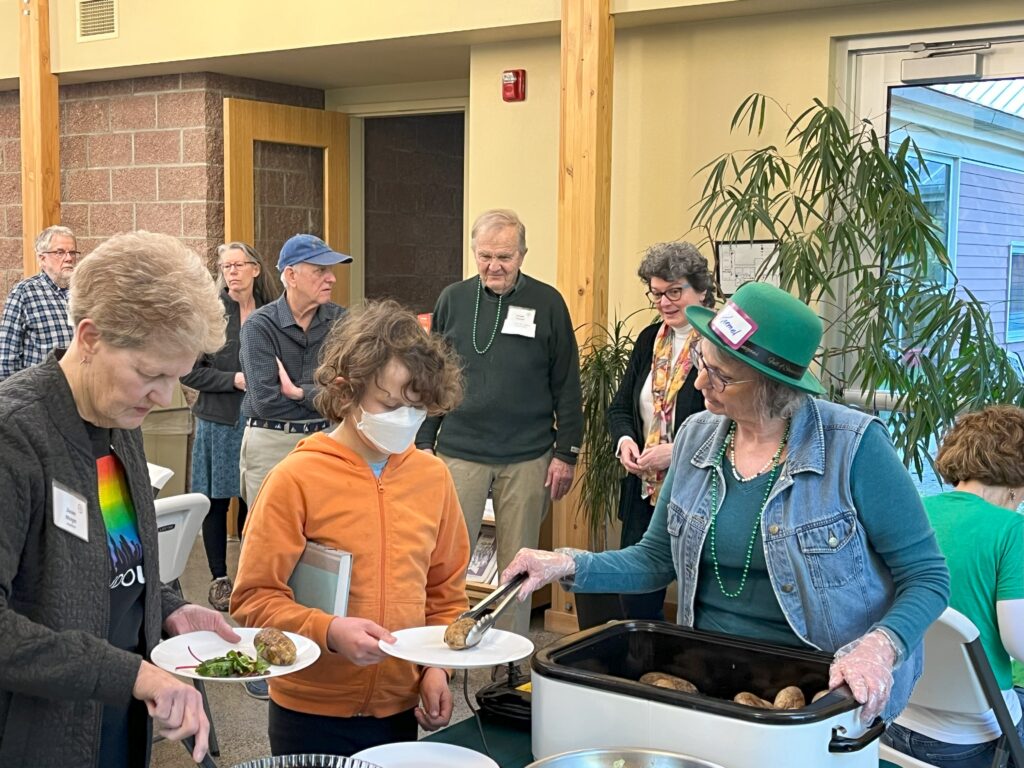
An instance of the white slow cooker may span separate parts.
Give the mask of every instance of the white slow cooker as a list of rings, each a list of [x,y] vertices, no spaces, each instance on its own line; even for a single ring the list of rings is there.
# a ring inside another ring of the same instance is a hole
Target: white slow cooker
[[[777,647],[744,639],[701,632],[662,622],[627,621],[612,623],[564,638],[536,654],[532,663],[532,750],[537,759],[572,750],[627,747],[664,750],[704,759],[731,768],[877,768],[880,720],[867,730],[859,724],[859,705],[848,695],[837,690],[800,710],[764,710],[733,703],[732,696],[743,690],[771,699],[780,688],[797,684],[808,699],[827,686],[830,656],[817,652]],[[650,671],[664,672],[692,681],[702,693],[689,694],[639,683],[639,676]]]

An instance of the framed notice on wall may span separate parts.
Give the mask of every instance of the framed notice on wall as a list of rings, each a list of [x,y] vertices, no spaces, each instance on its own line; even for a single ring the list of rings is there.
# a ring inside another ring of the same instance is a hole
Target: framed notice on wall
[[[772,240],[754,241],[722,242],[716,243],[716,276],[722,293],[727,297],[731,296],[741,284],[757,279],[779,285],[777,275],[768,276],[759,274],[762,266],[774,254],[779,242]]]

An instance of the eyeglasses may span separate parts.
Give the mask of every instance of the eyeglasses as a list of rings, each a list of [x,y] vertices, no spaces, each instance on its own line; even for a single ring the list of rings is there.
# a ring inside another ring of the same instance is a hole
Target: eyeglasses
[[[686,289],[691,288],[687,282],[681,285],[670,287],[666,291],[662,292],[651,289],[645,293],[652,305],[657,305],[663,297],[667,297],[670,301],[674,302],[679,300]]]
[[[238,262],[222,263],[220,266],[221,271],[226,272],[224,273],[240,270],[246,265],[255,265],[258,263],[254,261],[246,261],[242,262]]]
[[[753,380],[731,380],[726,377],[717,369],[706,364],[703,355],[700,351],[699,344],[694,344],[691,349],[690,354],[692,366],[699,372],[704,372],[712,389],[717,392],[722,392],[729,386],[737,384],[747,383]]]
[[[55,255],[61,259],[63,259],[69,256],[75,259],[81,256],[81,252],[77,250],[70,250],[58,249],[56,250],[40,252],[40,255],[44,255],[51,256]]]
[[[478,262],[482,264],[489,264],[496,261],[503,266],[509,265],[516,260],[517,252],[511,253],[502,253],[498,254],[478,253],[475,255]]]

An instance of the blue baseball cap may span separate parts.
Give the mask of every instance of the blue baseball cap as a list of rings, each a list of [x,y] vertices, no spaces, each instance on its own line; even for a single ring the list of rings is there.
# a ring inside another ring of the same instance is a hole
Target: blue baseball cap
[[[335,252],[322,239],[310,234],[298,234],[287,240],[281,249],[277,266],[279,271],[303,262],[323,266],[352,262],[351,256]]]

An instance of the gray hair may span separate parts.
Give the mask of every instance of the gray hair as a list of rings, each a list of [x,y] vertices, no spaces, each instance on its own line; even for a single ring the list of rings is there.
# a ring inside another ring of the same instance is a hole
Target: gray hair
[[[114,236],[102,243],[76,267],[71,280],[69,299],[69,317],[75,329],[87,317],[94,322],[104,340],[113,347],[138,349],[152,344],[196,354],[211,354],[224,345],[226,324],[223,305],[209,271],[199,256],[169,235],[137,231]]]
[[[64,226],[55,225],[46,228],[36,238],[34,244],[35,254],[41,254],[49,250],[51,246],[53,238],[57,236],[63,236],[68,237],[75,241],[77,249],[77,239],[73,231],[69,228]]]
[[[714,281],[707,261],[691,243],[678,241],[653,244],[648,248],[638,269],[638,276],[649,286],[652,278],[658,278],[670,282],[686,280],[694,290],[704,294],[702,305],[712,308],[715,304],[714,289]]]
[[[527,251],[525,226],[514,211],[507,209],[490,209],[479,215],[472,226],[471,233],[471,248],[475,254],[476,248],[476,242],[478,234],[497,228],[511,226],[516,228],[518,239],[518,249],[520,256],[525,256]]]
[[[283,289],[271,275],[277,269],[271,270],[262,254],[253,247],[240,241],[232,241],[218,246],[216,250],[216,259],[218,264],[216,284],[219,291],[227,287],[223,272],[219,267],[220,258],[229,250],[241,250],[248,260],[255,262],[260,268],[260,273],[255,279],[253,285],[253,295],[258,304],[266,304],[279,298]],[[283,284],[283,277],[279,278]]]
[[[789,419],[800,409],[806,394],[786,384],[776,381],[750,369],[754,376],[755,391],[753,401],[756,412],[764,419]]]

